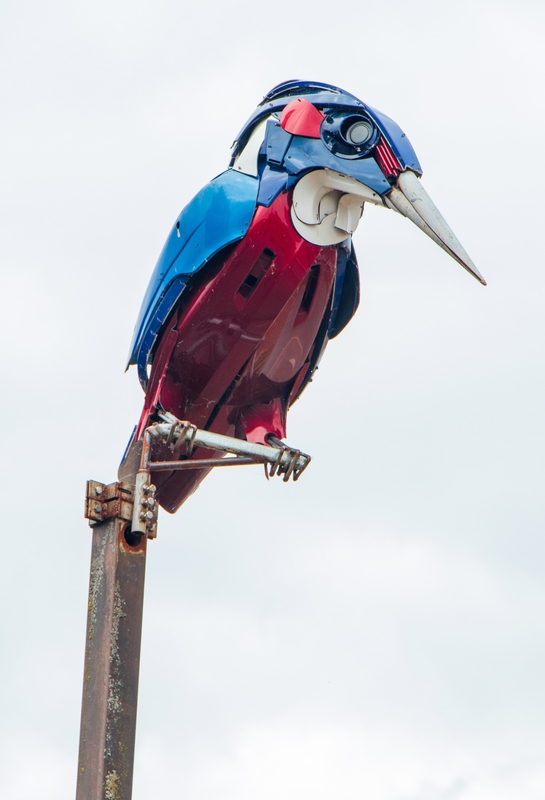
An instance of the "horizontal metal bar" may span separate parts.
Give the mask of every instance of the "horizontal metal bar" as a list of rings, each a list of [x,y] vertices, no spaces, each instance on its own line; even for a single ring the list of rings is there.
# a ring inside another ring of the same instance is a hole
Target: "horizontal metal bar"
[[[294,453],[288,449],[284,450],[274,447],[255,443],[203,430],[197,428],[192,439],[192,447],[202,447],[212,450],[218,450],[242,456],[246,456],[256,459],[261,463],[278,464],[278,466],[287,467],[292,463]],[[148,430],[153,437],[167,438],[172,428],[171,421],[152,425]],[[307,454],[301,453],[293,466],[298,471],[302,471],[308,465],[310,458]],[[173,424],[180,422],[173,417]]]
[[[223,467],[245,465],[256,465],[264,463],[259,461],[255,458],[233,457],[234,458],[203,459],[199,459],[184,461],[149,462],[149,469],[154,472],[168,471],[191,470],[214,467]]]

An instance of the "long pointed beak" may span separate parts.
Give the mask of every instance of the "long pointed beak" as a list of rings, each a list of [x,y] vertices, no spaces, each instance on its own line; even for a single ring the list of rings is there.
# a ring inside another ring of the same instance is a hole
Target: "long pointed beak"
[[[416,174],[410,170],[406,170],[399,175],[396,185],[384,199],[387,205],[408,218],[415,224],[482,284],[486,286],[486,282],[461,244],[444,219],[427,193]]]

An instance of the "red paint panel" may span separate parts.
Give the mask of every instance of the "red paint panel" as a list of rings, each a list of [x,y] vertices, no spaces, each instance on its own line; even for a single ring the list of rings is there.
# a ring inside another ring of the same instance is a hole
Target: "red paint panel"
[[[283,192],[269,208],[258,207],[247,236],[226,254],[222,254],[207,266],[188,291],[186,301],[168,322],[153,362],[145,407],[139,425],[139,436],[159,406],[179,417],[214,432],[262,441],[268,432],[284,438],[288,400],[300,373],[306,371],[317,333],[330,301],[336,268],[336,248],[314,245],[302,239],[292,226],[289,212],[290,198]],[[161,505],[169,511],[175,511],[208,473],[203,471],[158,473],[153,476]],[[197,450],[191,458],[211,457],[210,451]]]
[[[290,102],[283,110],[280,119],[280,124],[282,128],[291,134],[313,138],[320,138],[320,127],[326,116],[307,100],[303,98],[299,98]]]
[[[240,414],[240,420],[243,436],[250,442],[266,444],[266,436],[271,433],[281,440],[286,437],[286,420],[287,410],[286,403],[283,397],[276,397],[266,403],[254,404]]]
[[[401,164],[400,163],[394,154],[391,148],[385,139],[381,137],[375,149],[374,156],[381,170],[386,177],[397,177],[402,170]]]

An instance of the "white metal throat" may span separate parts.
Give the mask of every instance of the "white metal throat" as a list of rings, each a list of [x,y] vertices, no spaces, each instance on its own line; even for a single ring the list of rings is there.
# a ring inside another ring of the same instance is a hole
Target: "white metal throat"
[[[379,194],[355,179],[329,169],[319,169],[311,172],[301,178],[295,186],[293,194],[293,203],[291,211],[292,222],[299,234],[308,241],[322,246],[339,243],[354,233],[362,215],[365,201],[378,205],[383,205],[383,200]]]

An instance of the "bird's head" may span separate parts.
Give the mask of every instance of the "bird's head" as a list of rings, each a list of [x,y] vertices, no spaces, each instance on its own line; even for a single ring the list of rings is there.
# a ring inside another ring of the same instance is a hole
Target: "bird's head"
[[[258,203],[268,207],[282,190],[293,190],[292,221],[298,232],[307,240],[320,245],[336,244],[346,239],[355,231],[366,202],[388,207],[407,217],[484,285],[484,280],[468,255],[445,221],[420,182],[422,171],[416,155],[407,137],[393,120],[339,88],[321,83],[290,81],[276,86],[263,100],[239,133],[233,147],[232,169],[259,177]]]

